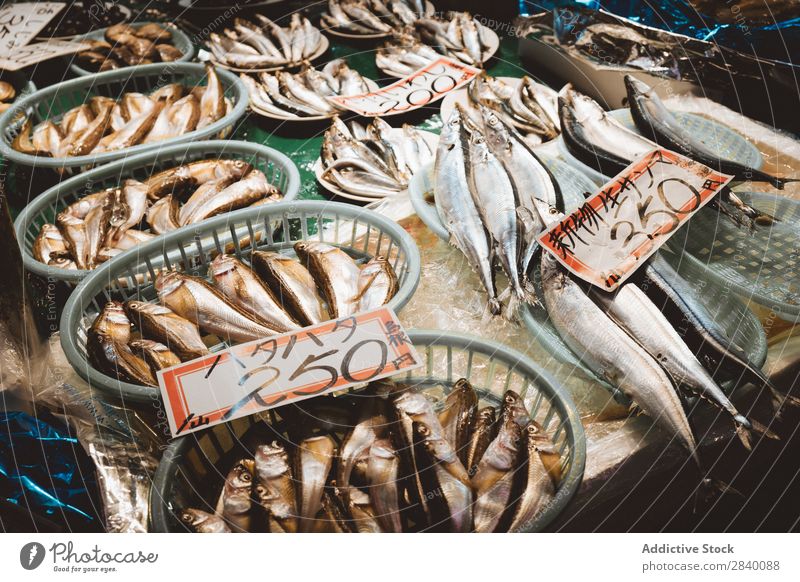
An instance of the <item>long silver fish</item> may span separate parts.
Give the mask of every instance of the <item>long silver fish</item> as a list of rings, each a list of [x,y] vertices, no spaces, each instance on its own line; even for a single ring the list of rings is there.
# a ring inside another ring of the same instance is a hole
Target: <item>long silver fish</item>
[[[276,441],[270,444],[258,445],[255,454],[255,471],[260,494],[257,499],[259,504],[269,515],[270,520],[275,520],[282,531],[293,533],[297,531],[298,525],[297,521],[298,515],[295,488],[289,463],[288,455],[284,446]]]
[[[255,464],[252,459],[243,459],[235,463],[228,474],[217,507],[217,514],[222,516],[234,533],[241,533],[250,531],[251,519],[252,494]]]
[[[398,533],[403,531],[400,516],[399,468],[400,464],[399,458],[391,443],[388,439],[379,439],[373,443],[369,450],[367,473],[367,479],[371,504],[374,509],[375,516],[384,532]]]
[[[334,319],[354,314],[358,306],[353,300],[359,296],[359,285],[360,269],[352,257],[339,248],[325,243],[313,241],[302,241],[295,244],[294,248],[300,258],[307,266],[327,302],[331,315]]]
[[[437,151],[434,171],[436,208],[451,236],[450,242],[460,249],[474,270],[478,274],[487,293],[490,311],[494,314],[500,314],[501,305],[497,297],[492,268],[489,239],[481,221],[480,215],[468,186],[467,175],[467,161],[465,153],[467,135],[462,120],[463,111],[458,106],[443,126]]]
[[[698,464],[695,439],[680,400],[670,380],[656,361],[602,311],[592,301],[561,267],[555,258],[549,253],[543,253],[541,266],[544,300],[550,319],[562,338],[578,356],[602,377],[614,385],[627,395],[670,436],[687,449]]]
[[[275,335],[277,332],[251,319],[245,312],[231,304],[225,297],[204,279],[187,275],[176,271],[159,274],[155,284],[161,303],[182,317],[195,323],[201,330],[231,341],[244,342]]]
[[[323,489],[331,469],[336,448],[333,438],[326,435],[307,438],[300,442],[294,456],[295,462],[294,476],[297,481],[298,496],[299,532],[308,532],[313,528],[316,515],[322,507],[322,501]]]
[[[291,315],[304,326],[314,325],[328,319],[328,315],[324,310],[314,279],[306,268],[298,261],[278,253],[261,251],[254,251],[251,256],[252,266],[260,278],[268,285],[277,301],[288,310]]]

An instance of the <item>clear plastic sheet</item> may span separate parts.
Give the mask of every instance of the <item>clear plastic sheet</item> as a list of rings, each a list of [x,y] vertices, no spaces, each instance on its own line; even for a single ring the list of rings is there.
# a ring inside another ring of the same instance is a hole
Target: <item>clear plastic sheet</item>
[[[54,346],[47,370],[45,387],[36,394],[36,404],[48,408],[71,425],[80,443],[94,462],[107,532],[147,532],[148,498],[151,484],[163,444],[151,427],[158,425],[153,419],[148,419],[132,408],[110,403],[98,392],[93,391],[73,370],[58,347],[58,333],[50,338]]]

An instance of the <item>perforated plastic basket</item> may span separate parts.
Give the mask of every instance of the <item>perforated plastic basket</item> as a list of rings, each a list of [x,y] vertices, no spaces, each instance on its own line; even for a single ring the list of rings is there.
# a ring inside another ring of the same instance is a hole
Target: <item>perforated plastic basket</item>
[[[500,344],[465,335],[429,330],[410,330],[409,337],[427,365],[394,379],[417,385],[440,404],[455,382],[462,377],[469,379],[481,396],[481,405],[498,405],[500,397],[507,388],[519,392],[532,416],[544,426],[561,455],[562,477],[554,500],[528,524],[526,531],[541,531],[564,509],[578,488],[583,477],[586,455],[585,437],[578,413],[567,391],[547,373],[523,355]],[[264,435],[263,440],[286,429],[278,407],[272,426],[251,416],[176,439],[167,449],[157,470],[150,496],[150,532],[184,532],[187,528],[173,515],[177,509],[193,507],[213,512],[225,475],[238,459],[253,452],[245,443],[252,443],[254,435]],[[359,400],[356,396],[316,399],[325,411],[329,404],[336,419],[330,424],[338,439],[353,422],[353,414]]]
[[[138,92],[147,93],[171,83],[180,83],[186,86],[205,85],[207,80],[204,65],[193,63],[162,63],[132,67],[90,75],[56,84],[18,100],[0,118],[0,153],[14,163],[26,166],[75,170],[83,166],[102,164],[142,152],[157,150],[174,144],[190,142],[214,137],[231,127],[245,113],[248,102],[247,89],[236,75],[219,68],[216,72],[224,88],[225,96],[232,101],[232,110],[221,119],[201,129],[197,129],[182,136],[148,144],[137,145],[117,151],[62,158],[51,158],[18,152],[10,145],[21,127],[13,122],[19,112],[31,110],[34,124],[49,119],[57,123],[66,111],[84,103],[93,96],[105,96],[116,99],[126,92]]]
[[[94,387],[105,391],[111,396],[134,402],[142,402],[160,397],[157,388],[126,383],[95,370],[86,357],[86,334],[96,316],[109,299],[124,301],[134,298],[142,301],[157,302],[157,294],[153,284],[160,268],[177,269],[193,275],[206,277],[210,261],[221,252],[233,254],[247,262],[252,250],[274,250],[291,254],[293,245],[300,240],[315,240],[337,245],[359,261],[365,261],[377,255],[383,255],[390,261],[399,279],[399,290],[387,305],[398,311],[407,303],[418,285],[420,274],[419,252],[412,238],[396,223],[369,210],[341,203],[314,201],[296,201],[271,204],[213,218],[192,229],[173,232],[125,252],[88,275],[74,291],[65,305],[61,323],[61,343],[68,360],[75,370]],[[224,348],[226,344],[220,344],[211,350]]]
[[[36,198],[20,213],[14,223],[26,270],[48,280],[60,281],[73,286],[92,271],[74,269],[69,270],[48,266],[36,260],[32,253],[33,244],[43,224],[53,222],[56,215],[67,206],[89,193],[120,185],[128,178],[144,180],[155,173],[193,161],[205,159],[242,159],[253,165],[264,173],[269,181],[284,193],[284,201],[294,200],[298,195],[300,184],[299,171],[293,162],[285,155],[270,147],[248,142],[215,140],[186,144],[179,144],[133,156],[104,165],[68,179],[48,190]],[[198,225],[193,224],[182,228],[194,230]]]
[[[172,35],[172,39],[168,42],[184,54],[174,62],[190,62],[194,54],[194,46],[190,38],[173,24],[157,22],[155,23],[167,28]],[[75,39],[76,41],[85,40],[105,40],[105,34],[107,27],[99,30],[93,31]],[[94,73],[81,67],[76,63],[78,59],[73,59],[70,69],[76,74],[80,76],[86,76]],[[131,23],[129,24],[135,28],[152,22],[147,21]],[[123,69],[130,67],[122,67]]]

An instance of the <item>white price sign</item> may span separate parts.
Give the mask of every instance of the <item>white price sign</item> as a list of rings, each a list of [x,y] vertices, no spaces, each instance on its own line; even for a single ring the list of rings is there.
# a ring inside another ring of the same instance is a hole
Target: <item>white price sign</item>
[[[8,57],[15,56],[15,49],[25,46],[55,17],[66,4],[61,2],[26,2],[24,3],[4,3],[0,9],[0,56]]]
[[[39,62],[85,50],[91,48],[89,44],[80,42],[64,41],[47,41],[17,48],[13,51],[13,55],[9,56],[0,56],[0,69],[4,69],[10,71],[15,71]]]

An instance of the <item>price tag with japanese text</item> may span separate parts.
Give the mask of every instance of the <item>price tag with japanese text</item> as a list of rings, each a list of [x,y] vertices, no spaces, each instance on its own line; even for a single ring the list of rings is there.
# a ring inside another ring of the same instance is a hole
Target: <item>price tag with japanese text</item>
[[[605,290],[613,290],[626,280],[641,264],[659,248],[695,213],[711,200],[733,177],[715,171],[708,167],[668,150],[657,149],[643,156],[607,183],[581,206],[539,236],[539,243],[551,253],[570,271],[584,280]]]
[[[243,344],[158,372],[158,380],[172,434],[178,436],[272,408],[310,398],[411,370],[423,364],[392,309],[384,308]]]
[[[67,4],[62,2],[24,2],[22,3],[3,3],[0,7],[0,56],[5,57],[14,56],[14,49],[27,45],[61,10]]]
[[[330,97],[329,99],[338,105],[364,116],[381,116],[397,114],[420,108],[438,100],[451,91],[463,86],[479,74],[480,70],[446,57],[442,57],[418,70],[407,77],[388,86],[371,93],[358,95]]]
[[[85,50],[92,47],[88,43],[68,41],[60,41],[54,40],[32,44],[17,48],[13,52],[11,56],[4,56],[0,55],[0,69],[4,69],[10,71],[15,71],[30,65],[57,57]]]

